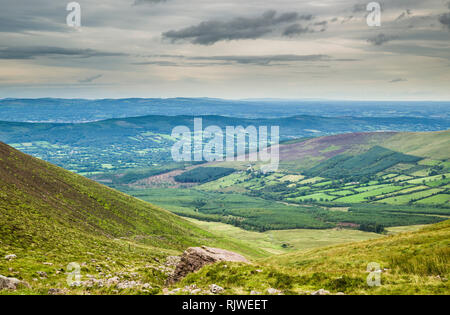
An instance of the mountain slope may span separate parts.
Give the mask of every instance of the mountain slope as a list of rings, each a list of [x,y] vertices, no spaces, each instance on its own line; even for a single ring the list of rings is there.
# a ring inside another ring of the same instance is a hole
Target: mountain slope
[[[435,159],[448,159],[450,156],[450,129],[445,131],[443,131],[420,133],[415,133],[411,132],[398,134],[388,139],[383,145],[387,148],[405,153],[407,154],[424,157]]]
[[[442,159],[448,159],[450,156],[450,130],[445,131],[427,132],[383,132],[361,133],[351,133],[320,137],[294,143],[280,145],[280,159],[282,163],[287,168],[296,166],[300,169],[306,169],[312,167],[320,162],[341,154],[355,155],[364,153],[376,145],[406,154],[425,158]]]
[[[225,268],[220,264],[204,268],[199,273],[190,275],[184,280],[183,285],[192,283],[196,283],[201,286],[206,286],[210,283],[216,283],[224,287],[227,293],[248,293],[252,290],[264,292],[270,287],[282,290],[286,293],[299,294],[306,294],[322,288],[332,293],[343,292],[347,294],[450,294],[450,288],[448,278],[450,274],[450,221],[445,221],[424,228],[415,232],[409,232],[383,237],[378,239],[304,251],[275,256],[262,260],[259,264],[251,266],[236,264]],[[377,263],[381,269],[380,286],[368,286],[367,281],[368,274],[367,269],[370,263]]]
[[[264,254],[237,243],[219,239],[213,235],[168,212],[45,162],[26,155],[0,142],[0,275],[13,276],[29,280],[37,277],[35,272],[45,269],[50,275],[48,281],[52,280],[57,285],[63,285],[64,273],[57,277],[55,268],[42,264],[46,261],[58,266],[57,270],[64,269],[71,262],[81,263],[92,260],[104,261],[107,257],[116,264],[111,270],[118,270],[126,265],[144,266],[150,262],[159,261],[188,247],[208,244],[239,251],[249,255],[259,255]],[[7,263],[2,257],[9,254],[15,254],[19,258]],[[158,280],[153,276],[149,276],[149,281],[162,281],[161,275]]]

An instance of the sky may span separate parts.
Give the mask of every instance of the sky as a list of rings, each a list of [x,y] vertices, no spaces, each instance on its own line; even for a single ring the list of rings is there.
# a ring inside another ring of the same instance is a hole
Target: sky
[[[369,26],[367,22],[367,4],[372,1],[348,0],[227,0],[78,0],[81,10],[81,27],[70,27],[66,21],[68,0],[0,0],[0,98],[14,97],[113,98],[142,97],[213,97],[231,99],[262,98],[392,100],[450,100],[450,0],[401,0],[379,1],[381,8],[381,26]]]

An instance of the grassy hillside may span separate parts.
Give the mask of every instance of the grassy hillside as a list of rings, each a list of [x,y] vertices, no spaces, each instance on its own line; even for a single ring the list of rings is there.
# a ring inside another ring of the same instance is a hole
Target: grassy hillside
[[[208,244],[241,252],[251,257],[264,255],[263,251],[254,250],[243,244],[220,239],[171,213],[129,196],[101,185],[95,182],[24,154],[0,142],[0,274],[26,280],[30,283],[32,292],[46,293],[47,286],[65,287],[65,270],[68,263],[75,262],[83,266],[83,273],[97,274],[101,269],[103,274],[126,273],[143,271],[139,276],[157,288],[163,284],[163,274],[145,266],[153,263],[157,265],[169,255],[177,254],[188,247]],[[3,257],[9,254],[16,254],[18,258],[7,262]],[[46,271],[48,278],[40,279],[37,271]]]
[[[384,147],[388,148],[408,154],[417,156],[426,157],[439,160],[440,159],[448,159],[450,156],[450,129],[445,131],[422,133],[403,133],[395,135],[383,144]]]
[[[303,170],[314,166],[320,162],[341,154],[354,155],[365,153],[373,147],[379,146],[406,154],[427,158],[431,158],[436,160],[447,159],[450,157],[450,130],[445,131],[431,132],[417,132],[413,133],[403,132],[350,133],[314,138],[309,140],[280,146],[280,159],[286,170],[292,171],[296,169]]]
[[[251,290],[264,293],[269,288],[276,288],[287,294],[306,294],[322,288],[332,293],[343,292],[347,294],[450,294],[450,286],[448,280],[450,273],[450,221],[445,221],[414,232],[402,233],[373,240],[291,253],[265,259],[254,265],[226,264],[218,264],[204,268],[198,273],[189,275],[182,284],[196,283],[202,287],[214,282],[224,287],[227,293],[241,293],[248,294]],[[368,287],[367,280],[368,275],[367,268],[369,263],[378,263],[381,268],[381,286]]]

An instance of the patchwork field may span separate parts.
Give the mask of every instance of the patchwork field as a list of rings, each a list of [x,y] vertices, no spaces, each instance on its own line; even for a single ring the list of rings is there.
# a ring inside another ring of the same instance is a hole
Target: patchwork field
[[[413,145],[402,144],[402,152],[391,150],[398,140],[396,133],[349,134],[301,140],[280,145],[281,166],[278,171],[265,174],[260,171],[261,164],[236,162],[210,163],[177,171],[176,175],[167,180],[168,186],[140,185],[143,181],[117,188],[145,200],[162,206],[178,214],[186,217],[229,224],[249,230],[259,231],[299,229],[326,229],[336,227],[380,232],[391,226],[425,224],[441,221],[450,216],[449,197],[450,164],[448,158],[450,154],[450,131],[432,133],[408,133],[406,139],[411,142],[416,136],[419,143],[428,142],[426,146],[432,151],[440,150],[440,157],[446,155],[447,159],[433,159],[430,154],[415,156],[409,153],[423,152]],[[175,189],[182,184],[192,184],[188,190]],[[348,209],[344,211],[331,210],[340,208]]]

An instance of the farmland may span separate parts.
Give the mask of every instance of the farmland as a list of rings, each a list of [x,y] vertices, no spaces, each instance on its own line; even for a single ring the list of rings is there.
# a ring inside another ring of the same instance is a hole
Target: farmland
[[[265,174],[259,171],[258,163],[248,166],[236,162],[210,163],[185,172],[192,183],[189,189],[178,189],[169,185],[162,189],[150,186],[140,187],[132,185],[118,188],[133,195],[166,208],[180,215],[209,222],[221,222],[252,231],[261,231],[299,229],[325,229],[341,227],[374,231],[380,225],[384,228],[438,222],[450,217],[449,192],[450,169],[448,159],[435,159],[411,155],[409,151],[399,152],[379,146],[378,142],[382,137],[385,144],[390,147],[389,138],[382,134],[371,137],[365,134],[352,136],[350,145],[343,143],[339,146],[341,153],[326,157],[321,148],[331,148],[327,141],[349,139],[348,137],[332,136],[286,144],[280,147],[282,162],[295,163],[300,166],[288,170],[282,166],[278,171]],[[439,140],[434,145],[430,134],[416,134],[421,139],[429,139],[428,148],[441,146],[441,154],[447,154],[448,132],[442,139],[442,133],[433,134]],[[213,173],[222,174],[219,179],[203,181],[204,172],[209,169]],[[313,166],[301,162],[318,157]],[[172,179],[180,179],[180,174]],[[304,157],[303,152],[310,154]],[[232,173],[227,176],[225,171]],[[294,150],[296,160],[292,154]]]

